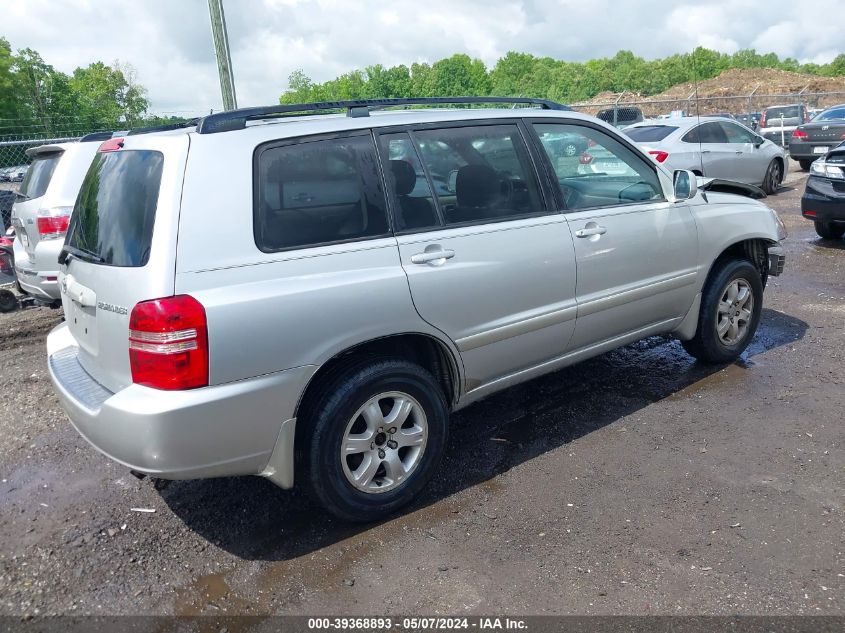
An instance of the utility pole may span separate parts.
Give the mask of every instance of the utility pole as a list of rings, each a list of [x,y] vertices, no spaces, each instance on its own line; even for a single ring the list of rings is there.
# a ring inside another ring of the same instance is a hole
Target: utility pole
[[[209,10],[214,44],[217,61],[224,110],[232,110],[237,108],[234,79],[230,54],[224,13],[222,4],[222,0],[208,0]]]

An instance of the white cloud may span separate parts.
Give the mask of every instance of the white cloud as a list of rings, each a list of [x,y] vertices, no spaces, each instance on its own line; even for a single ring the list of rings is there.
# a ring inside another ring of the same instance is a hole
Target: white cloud
[[[713,0],[703,4],[694,0],[640,0],[636,3],[610,0],[371,0],[365,3],[340,0],[223,0],[230,37],[239,105],[275,102],[286,86],[289,73],[299,67],[318,82],[345,72],[377,63],[388,65],[434,60],[461,51],[491,64],[510,49],[575,61],[612,55],[621,48],[647,58],[688,51],[700,45],[730,53],[745,47],[824,64],[841,52],[845,20],[840,0],[816,0],[811,9],[793,0]],[[129,62],[138,69],[138,80],[147,87],[155,111],[204,111],[221,106],[206,0],[76,0],[0,0],[1,32],[15,48],[30,47],[39,51],[47,62],[66,72],[96,60]]]

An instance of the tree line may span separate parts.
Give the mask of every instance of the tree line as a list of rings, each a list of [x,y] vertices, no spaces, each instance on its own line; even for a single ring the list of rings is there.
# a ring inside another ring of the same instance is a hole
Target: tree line
[[[845,76],[845,54],[841,54],[828,64],[801,63],[791,58],[780,59],[775,53],[761,54],[749,48],[729,55],[698,46],[692,53],[676,54],[661,59],[646,60],[628,51],[620,51],[613,57],[580,62],[571,62],[510,51],[489,70],[482,61],[463,54],[456,54],[430,64],[418,63],[388,67],[378,64],[346,73],[322,83],[313,82],[302,70],[295,70],[289,77],[289,87],[280,97],[280,103],[295,103],[374,98],[482,95],[538,97],[568,103],[586,100],[603,91],[617,92],[632,91],[648,96],[660,93],[676,84],[715,77],[729,69],[771,68],[824,76]]]
[[[135,71],[129,64],[94,62],[85,67],[78,67],[69,75],[57,70],[43,59],[37,51],[27,47],[14,53],[7,39],[0,37],[0,134],[35,135],[63,135],[112,128],[118,124],[129,128],[150,120],[146,115],[149,105],[145,89],[137,80]]]

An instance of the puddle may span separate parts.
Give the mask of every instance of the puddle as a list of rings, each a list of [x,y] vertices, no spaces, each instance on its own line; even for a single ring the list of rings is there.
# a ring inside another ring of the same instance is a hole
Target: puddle
[[[216,573],[200,576],[190,585],[176,590],[175,613],[178,616],[219,615],[230,613],[242,614],[250,608],[250,603],[232,592],[225,578],[225,573]]]

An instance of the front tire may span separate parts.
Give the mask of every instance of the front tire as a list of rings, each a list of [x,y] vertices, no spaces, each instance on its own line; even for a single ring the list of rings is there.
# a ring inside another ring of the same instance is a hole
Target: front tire
[[[803,171],[809,171],[810,168],[812,164],[813,160],[798,160],[800,167]]]
[[[783,169],[779,159],[773,159],[768,166],[762,185],[762,187],[766,194],[773,195],[777,193],[783,178]]]
[[[303,475],[313,495],[327,511],[346,521],[367,522],[386,517],[412,501],[436,472],[446,445],[449,411],[443,391],[429,372],[417,365],[403,360],[385,359],[369,359],[351,365],[328,380],[302,417],[303,431],[297,435],[304,444]]]
[[[707,363],[721,364],[736,361],[753,338],[759,323],[762,308],[763,286],[759,271],[748,260],[723,260],[716,264],[703,290],[697,331],[693,339],[682,342],[686,351],[700,361]]]
[[[841,239],[845,233],[845,223],[840,223],[816,221],[814,223],[817,234],[824,239],[834,240]]]

